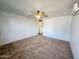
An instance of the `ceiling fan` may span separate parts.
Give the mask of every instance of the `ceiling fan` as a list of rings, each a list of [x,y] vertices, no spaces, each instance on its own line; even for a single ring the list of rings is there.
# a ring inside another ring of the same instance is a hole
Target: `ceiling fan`
[[[48,15],[46,15],[46,13],[42,11],[37,10],[36,12],[32,12],[34,17],[38,20],[42,20],[43,17],[48,17]]]

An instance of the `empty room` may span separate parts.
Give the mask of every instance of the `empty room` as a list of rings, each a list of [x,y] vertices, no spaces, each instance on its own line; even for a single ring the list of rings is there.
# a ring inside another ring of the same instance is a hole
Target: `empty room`
[[[0,59],[79,59],[79,0],[0,0]]]

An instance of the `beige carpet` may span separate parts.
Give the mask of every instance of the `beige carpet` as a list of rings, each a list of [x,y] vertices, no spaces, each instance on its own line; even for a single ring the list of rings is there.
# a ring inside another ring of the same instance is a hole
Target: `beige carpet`
[[[73,58],[70,47],[68,42],[60,40],[54,39],[49,38],[41,36],[42,35],[39,35],[37,36],[25,39],[15,42],[2,46],[0,46],[0,59],[73,59]]]

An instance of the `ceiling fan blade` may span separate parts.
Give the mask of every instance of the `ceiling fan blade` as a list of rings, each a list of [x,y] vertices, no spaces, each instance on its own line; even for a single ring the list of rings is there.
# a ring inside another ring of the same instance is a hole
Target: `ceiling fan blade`
[[[36,13],[32,11],[31,13],[34,14]]]
[[[48,17],[48,15],[44,15],[44,17]]]
[[[26,17],[33,19],[35,19],[35,16],[33,15],[26,15]]]
[[[42,12],[42,15],[46,14],[44,13],[46,12]]]

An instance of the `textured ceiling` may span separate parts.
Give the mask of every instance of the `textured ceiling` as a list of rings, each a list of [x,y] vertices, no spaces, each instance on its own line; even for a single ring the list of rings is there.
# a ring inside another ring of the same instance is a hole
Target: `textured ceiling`
[[[62,16],[71,14],[71,10],[73,5],[76,0],[0,0],[0,10],[6,11],[12,13],[20,15],[25,16],[29,18],[32,18],[28,15],[32,15],[32,10],[34,12],[38,10],[45,11],[46,13],[49,17]]]

